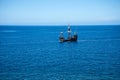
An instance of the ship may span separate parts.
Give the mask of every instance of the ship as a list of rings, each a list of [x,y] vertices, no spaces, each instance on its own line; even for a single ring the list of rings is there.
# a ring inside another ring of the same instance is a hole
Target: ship
[[[73,37],[71,33],[70,25],[68,27],[68,32],[67,30],[68,34],[67,40],[65,37],[64,39],[63,32],[60,32],[59,41],[62,42],[77,42],[78,36],[76,32],[75,31]]]

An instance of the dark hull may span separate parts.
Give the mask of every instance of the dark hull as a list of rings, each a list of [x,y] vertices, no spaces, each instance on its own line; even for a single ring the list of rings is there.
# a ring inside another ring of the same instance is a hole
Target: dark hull
[[[77,38],[72,38],[68,39],[60,38],[60,42],[77,42]]]
[[[71,40],[67,39],[62,42],[76,42],[78,40]]]

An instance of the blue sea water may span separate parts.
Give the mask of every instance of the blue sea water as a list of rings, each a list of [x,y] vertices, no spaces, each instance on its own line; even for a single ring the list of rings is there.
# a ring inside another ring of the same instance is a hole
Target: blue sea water
[[[78,41],[76,42],[70,42],[60,43],[58,38],[61,31],[64,32],[64,36],[67,37],[67,26],[0,26],[0,80],[120,80],[120,25],[104,25],[94,26],[90,25],[92,26],[71,26],[71,28],[72,32],[76,31],[78,34]]]

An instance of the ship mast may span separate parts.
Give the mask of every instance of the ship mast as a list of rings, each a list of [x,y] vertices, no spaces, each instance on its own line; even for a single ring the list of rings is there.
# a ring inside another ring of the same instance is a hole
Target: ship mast
[[[68,39],[72,38],[71,37],[71,34],[70,25],[68,25]]]

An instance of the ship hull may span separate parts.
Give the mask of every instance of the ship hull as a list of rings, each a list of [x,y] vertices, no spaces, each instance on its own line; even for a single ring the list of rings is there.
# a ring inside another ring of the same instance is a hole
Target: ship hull
[[[60,42],[77,42],[77,37],[75,38],[70,38],[68,39],[60,38]]]

